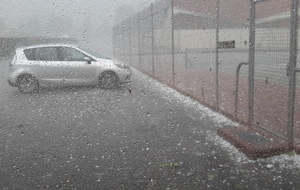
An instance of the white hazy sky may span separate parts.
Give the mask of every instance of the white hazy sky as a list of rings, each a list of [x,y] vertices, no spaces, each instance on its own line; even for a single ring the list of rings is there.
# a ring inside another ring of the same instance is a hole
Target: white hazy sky
[[[112,24],[115,17],[115,13],[118,7],[126,5],[133,6],[134,10],[132,11],[137,11],[137,10],[147,6],[155,0],[0,0],[1,4],[0,9],[0,18],[5,21],[6,26],[12,27],[17,25],[21,22],[33,17],[41,19],[47,19],[51,15],[66,16],[71,19],[75,22],[80,22],[88,14],[94,23],[101,23],[101,20],[105,20]]]
[[[116,11],[119,7],[125,6],[125,10],[129,10],[133,13],[135,13],[151,4],[154,0],[0,0],[0,20],[4,21],[5,25],[5,28],[0,28],[0,34],[9,34],[12,32],[20,33],[30,31],[26,26],[30,25],[31,22],[37,20],[44,28],[39,30],[48,30],[46,26],[50,25],[54,18],[64,17],[72,21],[72,25],[77,29],[85,25],[88,16],[91,27],[97,31],[102,28],[99,33],[98,39],[90,39],[90,45],[97,49],[99,49],[107,55],[111,55],[112,51],[112,27],[115,25]],[[86,36],[82,35],[75,37],[80,40]]]

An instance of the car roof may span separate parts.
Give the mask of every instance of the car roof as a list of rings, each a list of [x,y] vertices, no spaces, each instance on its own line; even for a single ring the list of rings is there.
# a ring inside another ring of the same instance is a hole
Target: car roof
[[[32,49],[35,48],[50,47],[78,47],[78,45],[72,44],[55,43],[54,43],[52,44],[39,44],[27,46],[24,46],[16,48],[18,50]]]

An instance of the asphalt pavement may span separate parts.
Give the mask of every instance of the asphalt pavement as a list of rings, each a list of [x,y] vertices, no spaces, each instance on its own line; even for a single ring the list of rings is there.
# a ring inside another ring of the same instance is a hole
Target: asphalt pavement
[[[74,189],[83,190],[106,189],[110,190],[129,189],[135,190],[140,189],[169,189],[174,190],[197,189],[300,189],[299,179],[300,167],[296,161],[299,157],[290,155],[253,161],[248,159],[216,135],[216,130],[221,127],[232,126],[237,124],[190,99],[148,77],[135,70],[132,82],[114,90],[106,90],[93,87],[61,88],[43,89],[35,94],[22,94],[15,88],[9,86],[6,81],[7,65],[7,60],[0,60],[1,73],[0,80],[0,189],[25,190],[67,190]]]

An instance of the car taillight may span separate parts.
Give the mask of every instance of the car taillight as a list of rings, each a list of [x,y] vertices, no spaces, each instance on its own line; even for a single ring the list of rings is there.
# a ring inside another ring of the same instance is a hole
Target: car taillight
[[[17,60],[17,59],[16,55],[14,55],[9,64],[9,66],[11,66],[15,64]]]

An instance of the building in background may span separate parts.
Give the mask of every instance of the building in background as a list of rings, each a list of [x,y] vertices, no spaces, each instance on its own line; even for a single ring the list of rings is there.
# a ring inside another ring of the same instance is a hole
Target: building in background
[[[154,37],[155,47],[159,52],[170,48],[171,44],[171,24],[173,19],[174,34],[174,43],[176,51],[184,51],[188,49],[198,50],[203,51],[217,48],[216,47],[217,5],[217,0],[174,0],[173,18],[171,16],[171,0],[160,0],[153,3]],[[248,50],[249,44],[249,20],[250,0],[220,0],[219,9],[220,18],[219,21],[219,48],[227,48],[241,50]],[[290,2],[285,0],[278,0],[278,3],[272,5],[277,7],[270,6],[267,8],[276,11],[265,11],[264,6],[257,7],[257,33],[262,35],[257,35],[257,48],[275,47],[273,43],[279,43],[273,38],[285,40],[289,39],[289,34],[286,30],[286,26],[281,26],[284,17],[289,25],[290,13]],[[115,51],[120,51],[120,49],[124,49],[120,43],[125,43],[124,38],[124,34],[128,36],[131,31],[130,40],[135,44],[139,41],[140,45],[145,50],[151,48],[150,45],[144,45],[151,43],[152,30],[151,25],[151,6],[132,16],[114,27],[114,47]],[[133,31],[137,32],[139,29],[139,36],[132,35]],[[265,32],[265,30],[273,30],[273,32]],[[137,45],[132,46],[137,50]],[[289,48],[282,45],[283,49]],[[138,25],[141,28],[137,29]],[[164,7],[167,3],[168,6]]]

